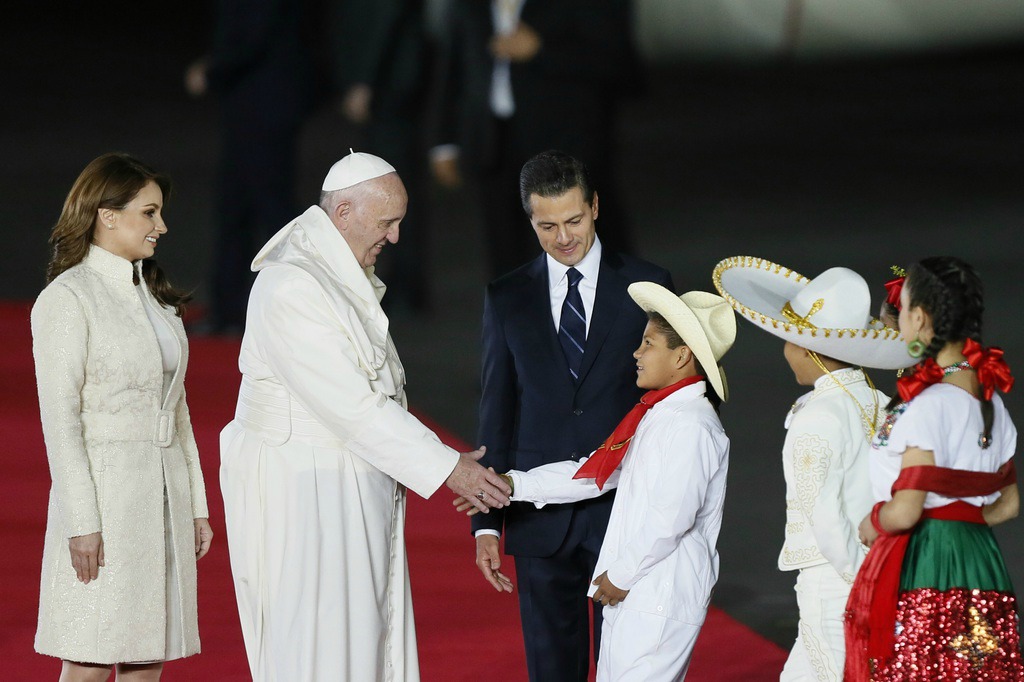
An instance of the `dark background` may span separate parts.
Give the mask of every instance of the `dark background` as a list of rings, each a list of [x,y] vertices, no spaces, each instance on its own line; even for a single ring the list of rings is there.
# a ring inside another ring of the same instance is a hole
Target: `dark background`
[[[1024,169],[1024,43],[961,51],[793,62],[777,59],[751,63],[650,63],[647,94],[626,104],[620,123],[620,180],[641,255],[670,269],[680,290],[711,289],[710,271],[721,258],[741,254],[765,257],[811,277],[834,264],[852,267],[867,278],[879,303],[890,266],[937,254],[957,254],[977,266],[987,286],[986,342],[1004,347],[1012,367],[1024,353],[1020,274],[1024,252]],[[0,152],[0,235],[0,291],[5,299],[31,300],[43,286],[47,236],[73,180],[88,161],[105,151],[126,150],[172,176],[177,189],[164,215],[170,228],[158,256],[177,284],[195,289],[201,303],[212,258],[213,203],[219,136],[216,99],[190,100],[182,89],[182,71],[207,48],[212,12],[207,2],[12,3],[0,28]],[[795,384],[782,356],[782,343],[741,321],[736,346],[726,360],[732,396],[722,415],[733,442],[729,490],[721,539],[722,571],[714,603],[787,648],[795,635],[796,607],[792,587],[795,576],[774,568],[783,533],[785,501],[780,459],[784,413],[803,389]],[[465,192],[432,192],[428,260],[432,275],[433,311],[428,315],[395,315],[392,330],[409,376],[412,404],[469,441],[474,438],[484,264],[477,220]],[[360,136],[326,106],[314,112],[302,134],[297,208],[313,203],[324,173]],[[1017,521],[997,531],[1016,583],[1024,586],[1024,545]],[[891,392],[894,377],[874,371],[879,388]],[[1006,399],[1013,413],[1021,417],[1020,389]],[[473,561],[472,542],[467,533],[466,562]]]

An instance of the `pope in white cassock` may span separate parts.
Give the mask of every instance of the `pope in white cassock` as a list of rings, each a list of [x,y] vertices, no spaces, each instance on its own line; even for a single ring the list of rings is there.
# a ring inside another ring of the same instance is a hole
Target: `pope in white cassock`
[[[380,302],[386,287],[373,273],[376,257],[387,243],[396,243],[408,197],[394,167],[376,156],[353,152],[334,165],[325,179],[320,202],[280,230],[255,257],[252,267],[258,274],[250,295],[239,361],[242,377],[235,417],[221,433],[221,478],[232,570],[249,664],[254,680],[295,682],[316,680],[379,681],[420,679],[404,540],[405,488],[427,498],[444,483],[482,510],[507,504],[509,489],[498,476],[475,463],[483,451],[459,455],[406,410],[405,377]]]

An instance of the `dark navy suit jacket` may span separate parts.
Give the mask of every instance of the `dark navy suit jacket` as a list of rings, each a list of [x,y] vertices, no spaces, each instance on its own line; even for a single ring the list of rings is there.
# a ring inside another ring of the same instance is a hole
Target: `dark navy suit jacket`
[[[482,397],[480,407],[479,443],[488,449],[481,463],[501,473],[511,469],[526,470],[547,463],[585,457],[598,447],[643,394],[636,384],[636,365],[631,353],[638,347],[648,317],[628,295],[627,286],[636,281],[653,281],[674,291],[668,271],[640,259],[603,250],[595,301],[578,383],[573,382],[558,340],[551,313],[546,255],[541,256],[490,284],[486,292],[483,325]],[[488,527],[503,532],[506,553],[539,558],[553,554],[563,542],[573,513],[585,509],[590,521],[606,528],[613,500],[612,493],[594,499],[570,505],[549,505],[537,510],[532,504],[514,503],[510,508],[473,516],[473,531]]]

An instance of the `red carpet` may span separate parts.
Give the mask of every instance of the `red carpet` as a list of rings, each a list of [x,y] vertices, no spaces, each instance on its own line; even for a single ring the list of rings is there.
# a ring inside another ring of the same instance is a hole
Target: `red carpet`
[[[448,491],[444,488],[429,501],[410,495],[408,537],[422,676],[428,682],[518,681],[526,678],[515,595],[497,594],[478,573],[467,522],[452,511]],[[49,478],[38,418],[27,304],[0,304],[0,338],[4,339],[4,352],[0,354],[0,433],[4,433],[4,476],[0,478],[0,544],[8,553],[0,595],[0,656],[5,680],[57,679],[60,662],[34,653],[32,646],[36,617],[39,575]],[[203,460],[215,539],[211,552],[199,565],[200,585],[199,602],[203,655],[168,664],[162,679],[173,681],[245,680],[249,679],[231,582],[218,480],[217,433],[232,416],[239,377],[237,371],[237,342],[196,338],[191,347],[192,358],[186,383],[193,423]],[[786,653],[719,611],[712,609],[701,635],[688,678],[694,682],[731,681],[759,682],[778,679]],[[445,439],[456,448],[469,449],[448,434]],[[503,570],[513,572],[510,560]]]

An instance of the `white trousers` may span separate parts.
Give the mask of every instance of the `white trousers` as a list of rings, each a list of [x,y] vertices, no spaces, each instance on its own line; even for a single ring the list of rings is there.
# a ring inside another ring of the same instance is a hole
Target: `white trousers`
[[[800,570],[795,587],[799,611],[798,636],[780,677],[781,682],[823,681],[838,682],[842,679],[845,659],[844,624],[844,614],[851,587],[834,569],[829,563]]]
[[[600,653],[597,668],[597,682],[676,682],[684,679],[702,623],[695,624],[683,622],[647,613],[626,609],[619,605],[603,609],[603,621]]]

